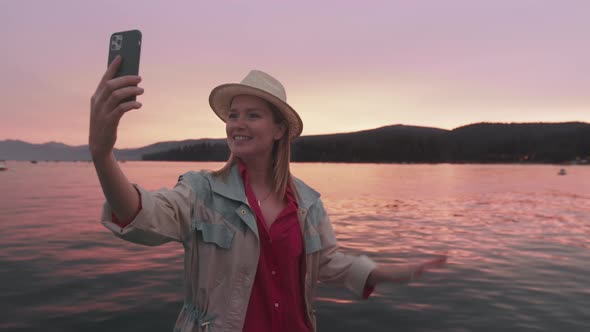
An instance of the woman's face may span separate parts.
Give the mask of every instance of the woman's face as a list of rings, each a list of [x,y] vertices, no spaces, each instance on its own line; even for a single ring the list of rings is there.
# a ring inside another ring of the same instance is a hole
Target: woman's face
[[[255,96],[245,95],[240,95],[235,97],[232,101],[226,122],[226,131],[229,148],[236,157],[244,158],[270,156],[271,154],[274,141],[279,139],[285,134],[285,125],[277,124],[270,108],[268,104],[265,100]]]

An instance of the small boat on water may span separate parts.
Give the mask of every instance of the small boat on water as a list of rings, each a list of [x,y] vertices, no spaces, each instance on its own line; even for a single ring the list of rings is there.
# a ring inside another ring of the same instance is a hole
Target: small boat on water
[[[567,174],[565,170],[566,169],[560,169],[559,173],[557,174],[560,175],[566,175]]]
[[[9,169],[8,168],[5,163],[4,160],[0,160],[0,171],[4,171]]]

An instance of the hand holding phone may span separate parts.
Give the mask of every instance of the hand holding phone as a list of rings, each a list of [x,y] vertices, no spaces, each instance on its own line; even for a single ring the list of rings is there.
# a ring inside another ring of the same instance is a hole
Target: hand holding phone
[[[117,130],[121,117],[129,111],[141,108],[141,103],[137,102],[135,96],[143,94],[143,89],[137,85],[142,81],[139,75],[139,59],[141,44],[141,33],[135,30],[123,32],[114,33],[109,40],[109,49],[108,66],[93,95],[90,102],[89,148],[94,159],[106,160],[113,150],[117,137]]]
[[[122,59],[121,63],[115,74],[114,78],[130,75],[139,76],[139,66],[141,50],[142,36],[141,31],[137,30],[130,30],[128,31],[116,32],[111,35],[109,42],[109,47],[108,64],[111,64],[118,54]],[[133,96],[122,101],[122,103],[130,101],[135,101],[137,97]]]

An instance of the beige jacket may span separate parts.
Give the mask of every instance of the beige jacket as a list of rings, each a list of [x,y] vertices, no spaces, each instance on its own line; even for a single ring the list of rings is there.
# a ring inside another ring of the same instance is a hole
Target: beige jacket
[[[164,189],[154,192],[149,192],[135,185],[141,195],[142,209],[134,220],[124,228],[112,223],[110,206],[105,202],[102,211],[101,222],[117,236],[127,241],[150,246],[155,246],[174,241],[182,243],[185,250],[184,263],[185,294],[184,305],[175,324],[174,331],[241,331],[242,329],[259,258],[259,241],[255,215],[248,204],[242,180],[235,164],[227,180],[211,176],[209,171],[189,172],[181,176],[173,190]],[[297,178],[295,182],[298,195],[299,213],[298,217],[305,244],[306,261],[305,268],[305,300],[308,316],[308,325],[316,331],[315,314],[313,304],[318,281],[343,285],[361,297],[370,271],[377,265],[366,256],[357,257],[345,255],[338,251],[338,245],[328,216],[323,206],[318,193]]]

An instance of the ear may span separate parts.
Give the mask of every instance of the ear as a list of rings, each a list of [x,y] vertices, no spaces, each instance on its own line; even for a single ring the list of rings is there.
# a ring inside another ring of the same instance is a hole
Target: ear
[[[275,125],[275,132],[273,136],[274,140],[278,141],[279,140],[285,135],[286,131],[286,126],[284,123],[280,123],[280,124]]]

